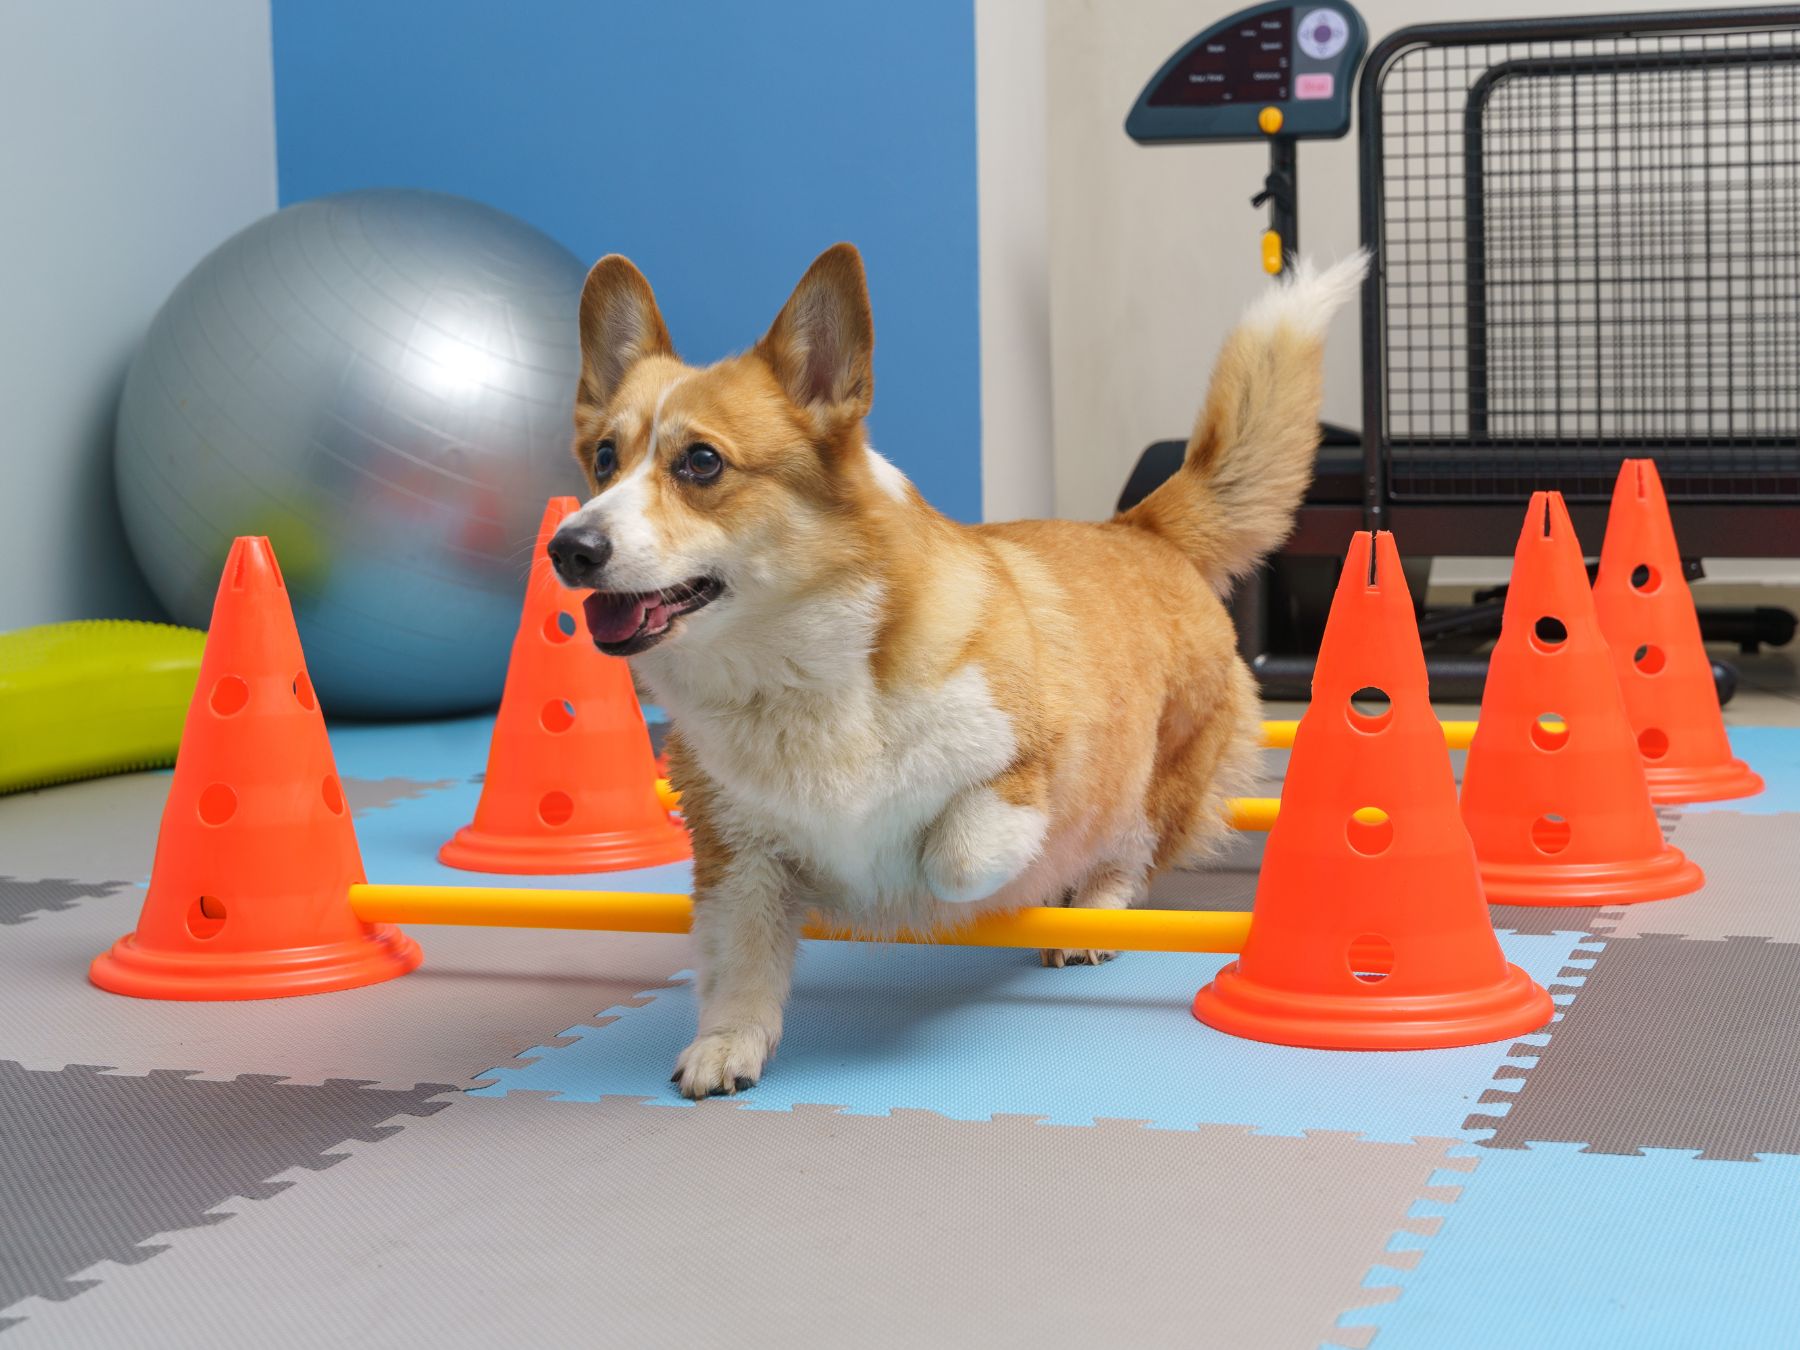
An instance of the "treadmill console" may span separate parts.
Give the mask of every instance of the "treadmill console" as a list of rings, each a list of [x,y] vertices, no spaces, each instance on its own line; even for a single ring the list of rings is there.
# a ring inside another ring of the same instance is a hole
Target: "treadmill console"
[[[1350,101],[1357,71],[1367,45],[1367,30],[1360,16],[1349,4],[1327,0],[1323,3],[1269,3],[1247,9],[1199,34],[1174,54],[1146,85],[1127,117],[1126,133],[1141,143],[1263,140],[1277,135],[1294,138],[1335,138],[1348,133],[1351,117]]]

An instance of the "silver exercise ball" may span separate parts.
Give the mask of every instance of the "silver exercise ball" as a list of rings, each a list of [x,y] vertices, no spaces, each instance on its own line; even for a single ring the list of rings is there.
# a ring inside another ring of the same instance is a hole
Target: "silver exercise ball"
[[[361,716],[428,716],[480,709],[498,701],[535,536],[547,497],[582,490],[568,449],[579,360],[576,312],[585,269],[572,253],[522,221],[470,200],[421,190],[365,190],[295,204],[241,231],[200,263],[163,305],[128,373],[117,427],[116,482],[129,544],[153,589],[179,622],[205,627],[232,537],[267,534],[283,567],[312,679],[326,712]]]

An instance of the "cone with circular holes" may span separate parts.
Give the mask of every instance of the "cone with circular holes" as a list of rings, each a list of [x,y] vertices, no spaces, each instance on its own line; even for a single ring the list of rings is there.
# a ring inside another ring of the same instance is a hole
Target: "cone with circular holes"
[[[651,743],[625,660],[598,654],[584,636],[580,594],[560,588],[552,572],[546,547],[561,523],[579,505],[573,497],[551,499],[540,527],[520,624],[512,650],[503,697],[492,737],[482,794],[472,823],[459,830],[438,852],[443,864],[466,870],[510,874],[571,874],[645,867],[690,858],[689,836],[659,801]]]
[[[1601,629],[1611,648],[1629,720],[1643,758],[1651,799],[1660,803],[1683,803],[1743,798],[1762,791],[1763,780],[1730,751],[1709,658],[1705,653],[1695,606],[1687,584],[1659,474],[1651,459],[1624,460],[1617,480],[1593,592]]]
[[[1559,492],[1534,494],[1516,552],[1498,641],[1492,653],[1477,730],[1468,753],[1462,789],[1462,817],[1476,848],[1490,902],[1553,906],[1623,904],[1674,897],[1697,890],[1704,881],[1699,868],[1664,839],[1651,802],[1636,738],[1631,731],[1610,650],[1601,633],[1579,543]]]
[[[104,990],[140,997],[185,1000],[239,1000],[326,992],[370,984],[406,973],[421,962],[419,947],[395,928],[359,922],[350,908],[347,888],[364,880],[359,851],[318,704],[309,682],[285,587],[267,538],[238,538],[228,555],[162,821],[149,887],[136,930],[91,963],[90,978]]]
[[[1503,956],[1485,903],[1473,850],[1459,819],[1455,783],[1440,726],[1429,702],[1426,670],[1411,602],[1391,534],[1356,534],[1331,609],[1315,670],[1312,701],[1296,732],[1279,815],[1268,839],[1249,933],[1242,954],[1194,999],[1193,1014],[1212,1027],[1250,1039],[1325,1049],[1418,1049],[1478,1044],[1516,1037],[1549,1023],[1554,1009],[1545,990]]]

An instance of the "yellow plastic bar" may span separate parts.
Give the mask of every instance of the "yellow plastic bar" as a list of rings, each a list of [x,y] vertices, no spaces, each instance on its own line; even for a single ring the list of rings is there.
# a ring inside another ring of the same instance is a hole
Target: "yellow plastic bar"
[[[350,887],[352,909],[364,922],[684,933],[691,927],[692,903],[688,895],[529,889],[367,884]],[[807,938],[837,941],[876,941],[935,945],[1233,953],[1240,950],[1249,926],[1249,913],[1144,909],[1111,910],[1032,906],[1009,914],[985,916],[958,928],[926,933],[907,931],[877,936],[814,921],[802,930]]]
[[[1241,831],[1266,832],[1272,828],[1279,811],[1280,803],[1279,798],[1239,798],[1228,801],[1230,823],[1232,828]]]
[[[1473,740],[1478,722],[1471,720],[1459,720],[1442,722],[1444,730],[1447,748],[1455,750],[1467,750]]]
[[[1299,724],[1298,720],[1266,720],[1262,723],[1263,737],[1262,744],[1264,748],[1291,750]]]
[[[1291,749],[1299,722],[1292,720],[1268,720],[1263,723],[1263,744],[1264,748]],[[1472,741],[1477,724],[1474,720],[1448,720],[1442,722],[1447,748],[1454,750],[1467,749]],[[1546,724],[1547,731],[1559,731],[1561,726]]]

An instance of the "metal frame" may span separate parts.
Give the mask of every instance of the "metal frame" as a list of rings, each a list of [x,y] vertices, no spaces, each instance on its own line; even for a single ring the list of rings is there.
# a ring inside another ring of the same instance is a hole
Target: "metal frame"
[[[1800,6],[1772,6],[1716,10],[1417,25],[1399,31],[1377,44],[1364,66],[1359,91],[1360,222],[1363,243],[1377,253],[1363,296],[1363,504],[1307,506],[1288,552],[1338,554],[1346,533],[1357,528],[1396,529],[1410,554],[1509,554],[1516,539],[1519,505],[1509,501],[1397,499],[1388,480],[1394,454],[1385,432],[1386,397],[1385,298],[1380,253],[1383,217],[1382,79],[1399,56],[1418,47],[1688,34],[1728,29],[1800,27]],[[1681,500],[1677,484],[1671,500],[1684,551],[1696,556],[1791,556],[1800,552],[1800,501],[1736,500]],[[1476,135],[1492,89],[1530,70],[1530,58],[1494,66],[1471,93],[1464,133]],[[1486,427],[1486,328],[1470,342],[1470,410]],[[1604,526],[1604,502],[1571,502],[1575,526],[1589,549],[1597,550]],[[1771,59],[1765,50],[1700,55],[1668,54],[1668,65]],[[1469,228],[1470,268],[1485,267],[1485,254],[1477,231]],[[1476,307],[1485,299],[1482,286],[1469,285],[1470,328],[1485,320]],[[1475,220],[1481,215],[1479,173],[1467,173],[1464,192],[1475,194]],[[1618,64],[1650,65],[1660,58],[1620,54]],[[1636,440],[1621,455],[1655,449]],[[1481,396],[1476,398],[1476,369],[1481,370]],[[1784,50],[1772,59],[1794,59]]]
[[[1464,113],[1463,144],[1465,215],[1466,340],[1468,344],[1469,413],[1472,437],[1487,437],[1489,397],[1485,207],[1485,120],[1492,95],[1502,84],[1537,74],[1560,75],[1569,68],[1566,58],[1516,58],[1491,67],[1472,86]],[[1708,66],[1745,66],[1800,62],[1800,48],[1749,48],[1699,52],[1611,53],[1584,57],[1583,64],[1596,70],[1639,71],[1663,68],[1682,70]],[[1644,440],[1635,445],[1649,451],[1681,444],[1670,440]],[[1550,442],[1562,449],[1564,442]]]

